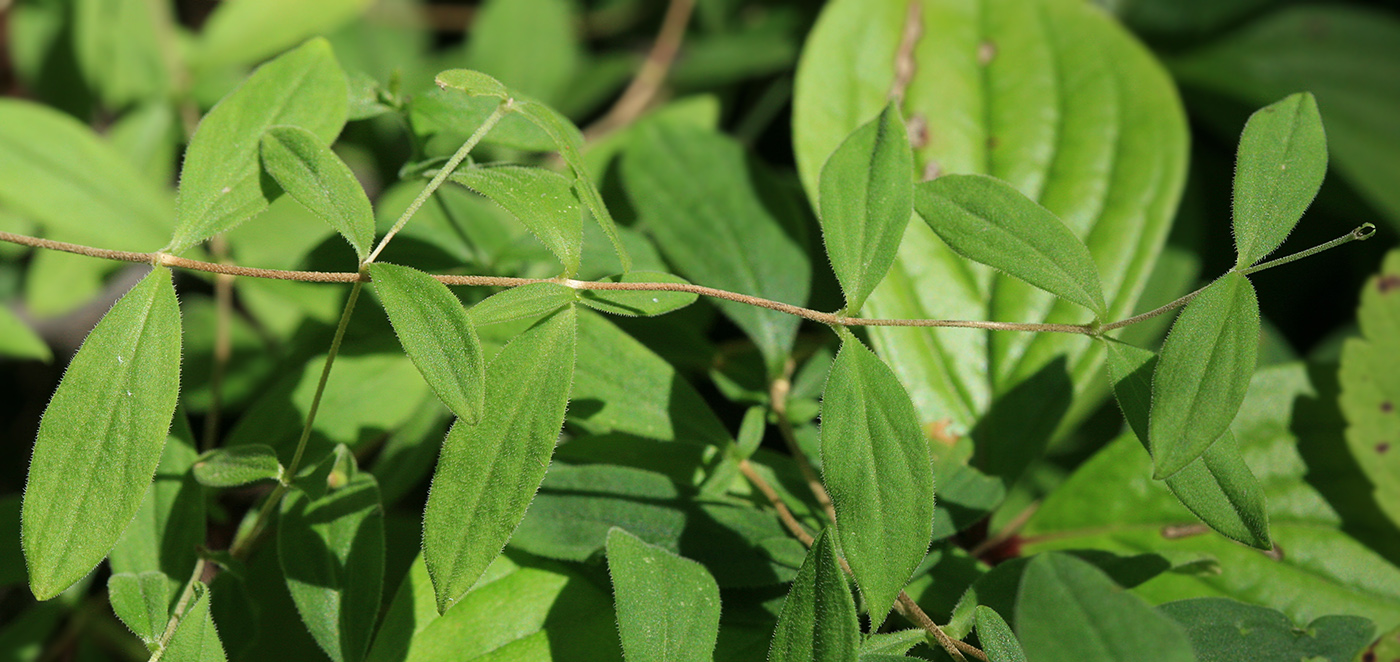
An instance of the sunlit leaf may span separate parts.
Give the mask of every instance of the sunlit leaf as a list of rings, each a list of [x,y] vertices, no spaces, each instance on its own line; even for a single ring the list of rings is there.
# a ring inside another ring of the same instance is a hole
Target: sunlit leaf
[[[161,659],[171,662],[225,662],[226,658],[222,644],[209,611],[211,601],[209,589],[201,582],[195,582],[193,586],[193,595],[187,609],[164,651]]]
[[[976,625],[978,637],[982,645],[983,651],[987,654],[989,662],[1026,662],[1025,654],[1005,620],[993,610],[984,606],[978,606],[976,610]]]
[[[774,633],[768,658],[772,662],[849,662],[857,657],[860,643],[860,631],[854,603],[844,574],[839,566],[835,539],[829,528],[819,533],[783,604],[782,611]]]
[[[1235,268],[1244,268],[1254,264],[1277,248],[1292,230],[1317,193],[1327,170],[1327,142],[1315,98],[1309,93],[1298,93],[1259,110],[1250,117],[1241,136],[1234,181],[1233,228],[1238,257]]]
[[[1378,275],[1367,281],[1360,297],[1361,303],[1356,314],[1363,337],[1348,339],[1344,345],[1338,378],[1341,385],[1341,396],[1338,401],[1347,421],[1346,440],[1351,455],[1371,484],[1375,503],[1388,517],[1391,522],[1400,522],[1400,386],[1400,251],[1390,251]]]
[[[188,578],[197,560],[199,546],[206,543],[205,494],[191,470],[198,457],[195,440],[185,412],[177,408],[153,481],[133,519],[109,554],[108,562],[112,572],[138,574],[159,570],[171,578]]]
[[[201,456],[193,467],[193,475],[197,481],[204,486],[218,488],[235,487],[263,480],[280,479],[283,475],[283,469],[274,450],[268,446],[260,444],[250,444],[217,449]]]
[[[466,69],[454,69],[441,72],[435,77],[435,81],[438,86],[444,88],[450,88],[464,92],[471,96],[490,96],[505,100],[509,98],[510,92],[499,80],[487,74],[478,71]]]
[[[156,641],[163,632],[169,619],[172,589],[171,580],[164,573],[153,571],[139,574],[119,573],[110,576],[107,586],[108,597],[114,613],[129,629],[148,645]]]
[[[1157,478],[1172,476],[1198,457],[1225,432],[1239,410],[1254,371],[1260,330],[1259,308],[1254,288],[1248,278],[1236,272],[1231,272],[1213,283],[1187,305],[1174,324],[1164,344],[1153,376],[1148,438]]]
[[[546,169],[509,165],[460,169],[451,176],[452,180],[491,199],[522,222],[564,264],[566,276],[572,277],[579,269],[583,242],[581,211],[570,180]]]
[[[540,318],[576,300],[575,290],[559,284],[546,282],[529,284],[504,290],[477,303],[468,310],[468,315],[475,326],[484,326],[531,318]]]
[[[659,547],[650,545],[622,529],[614,528],[607,537],[607,562],[614,590],[619,632],[627,662],[691,661],[702,662],[711,660],[720,621],[720,593],[714,580],[703,566]]]
[[[492,413],[474,426],[458,420],[445,440],[424,513],[424,557],[431,574],[439,612],[444,612],[467,592],[502,548],[520,521],[543,478],[559,434],[574,372],[576,313],[571,306],[536,324],[503,348],[486,370],[485,410]]]
[[[661,315],[692,304],[699,296],[694,293],[661,291],[583,290],[579,291],[579,299],[581,303],[597,310],[615,315],[632,316],[652,316]],[[689,283],[685,279],[671,274],[647,271],[633,271],[629,273],[605,277],[601,282],[644,283]]]
[[[262,166],[277,182],[285,192],[330,225],[348,241],[362,260],[371,249],[374,238],[374,216],[369,199],[350,168],[313,133],[297,126],[274,126],[261,137],[260,153]]]
[[[90,334],[72,360],[40,423],[23,504],[23,544],[32,590],[39,599],[49,599],[83,577],[104,558],[136,514],[160,459],[178,397],[181,323],[170,270],[157,267],[112,307]]]
[[[396,265],[376,263],[369,267],[375,290],[406,353],[445,405],[465,421],[473,424],[482,416],[484,395],[483,388],[485,367],[479,340],[471,320],[462,304],[446,286],[421,271]]]

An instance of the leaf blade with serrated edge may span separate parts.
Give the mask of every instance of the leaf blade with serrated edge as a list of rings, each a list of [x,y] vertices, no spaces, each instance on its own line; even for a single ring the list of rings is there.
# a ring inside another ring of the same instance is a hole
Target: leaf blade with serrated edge
[[[1053,214],[1005,183],[985,175],[947,175],[915,186],[914,205],[920,216],[948,246],[964,257],[992,267],[1036,287],[1083,306],[1103,318],[1106,306],[1096,265],[1087,247]]]
[[[1255,368],[1260,325],[1258,301],[1248,277],[1232,271],[1207,287],[1187,305],[1174,324],[1165,342],[1153,377],[1148,439],[1154,462],[1155,477],[1164,478],[1176,473],[1202,454],[1228,427],[1239,410]]]
[[[876,627],[883,622],[897,597],[924,557],[930,543],[934,510],[934,482],[931,453],[910,401],[891,368],[856,339],[847,333],[831,368],[822,401],[821,450],[824,481],[835,508],[841,545]]]
[[[374,238],[374,215],[370,201],[350,168],[314,134],[298,126],[274,126],[263,134],[260,145],[260,157],[262,166],[292,198],[326,222],[349,242],[361,260],[371,251]]]
[[[718,633],[720,614],[720,596],[717,584],[705,566],[648,543],[620,528],[612,528],[607,537],[607,562],[614,590],[618,625],[624,653],[628,662],[703,662],[711,660]]]
[[[348,83],[327,41],[317,37],[259,67],[243,84],[227,96],[204,117],[190,141],[182,167],[176,209],[176,230],[166,251],[177,253],[220,232],[229,230],[267,207],[270,200],[259,179],[259,139],[267,128],[276,125],[302,126],[327,144],[334,139],[344,125],[348,110]]]
[[[22,508],[22,541],[33,593],[40,599],[49,599],[83,577],[107,555],[139,508],[161,456],[178,397],[181,326],[179,309],[169,269],[157,267],[117,302],[92,331],[72,360],[40,423]]]
[[[1310,93],[1303,92],[1291,95],[1254,113],[1246,123],[1239,142],[1233,194],[1233,227],[1237,256],[1236,269],[1249,267],[1276,249],[1291,232],[1318,192],[1326,172],[1328,159],[1326,137],[1315,99]]]
[[[376,292],[405,351],[425,380],[448,408],[467,422],[477,422],[483,411],[485,368],[481,346],[472,322],[459,300],[447,287],[427,274],[412,268],[376,262],[368,267]]]
[[[563,263],[566,277],[572,277],[579,270],[582,254],[583,234],[581,210],[571,182],[563,176],[545,169],[510,165],[460,169],[451,175],[452,180],[490,199],[515,217]]]
[[[538,323],[506,345],[486,369],[486,410],[493,413],[474,427],[458,421],[445,439],[424,512],[424,557],[432,577],[439,613],[444,611],[469,590],[518,525],[543,478],[561,428],[573,376],[576,336],[576,312],[571,305]]]
[[[819,196],[823,237],[833,270],[847,297],[847,312],[855,313],[884,276],[892,264],[913,210],[912,156],[904,123],[897,105],[891,103],[877,117],[854,131],[833,153],[822,169]]]

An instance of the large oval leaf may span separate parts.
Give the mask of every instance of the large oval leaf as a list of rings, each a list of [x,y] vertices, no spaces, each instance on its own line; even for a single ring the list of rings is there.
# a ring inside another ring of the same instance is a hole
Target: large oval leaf
[[[712,659],[720,620],[720,593],[714,579],[702,565],[644,541],[624,530],[615,528],[609,532],[607,540],[607,559],[614,590],[619,632],[628,662],[705,662]],[[657,609],[657,605],[668,605],[666,609]]]
[[[1049,0],[1028,5],[1018,0],[907,0],[873,3],[857,0],[829,2],[809,38],[798,69],[794,98],[794,143],[799,171],[809,196],[814,198],[821,166],[845,136],[880,111],[892,92],[904,92],[901,108],[911,130],[917,179],[948,173],[985,173],[1007,182],[1061,219],[1088,247],[1101,275],[1110,319],[1130,313],[1164,241],[1184,180],[1187,139],[1185,118],[1170,79],[1142,46],[1096,6],[1072,0]],[[894,366],[924,423],[951,417],[956,428],[970,428],[998,396],[1063,353],[1069,353],[1069,372],[1079,392],[1098,369],[1103,354],[1090,343],[1057,334],[987,334],[976,330],[871,329],[873,346]],[[920,222],[907,230],[894,266],[862,310],[871,317],[980,319],[1063,322],[1082,321],[1083,310],[961,259]],[[921,21],[921,36],[906,54],[899,47],[909,17]],[[896,70],[911,71],[912,75],[896,84]],[[1080,400],[1071,416],[1093,403]]]
[[[483,410],[484,361],[479,340],[471,320],[462,304],[447,287],[427,274],[408,267],[377,263],[369,266],[376,292],[408,356],[445,405],[461,418],[473,424],[479,419]]]
[[[315,39],[259,67],[242,85],[223,99],[201,121],[185,153],[176,210],[177,228],[168,248],[172,253],[181,251],[216,234],[232,228],[266,208],[270,200],[260,181],[259,142],[265,130],[274,125],[292,125],[306,129],[326,144],[333,141],[345,123],[348,110],[348,84],[327,40]]]
[[[520,521],[543,478],[561,429],[574,369],[576,337],[576,312],[571,305],[538,323],[504,347],[487,368],[485,410],[492,413],[474,426],[458,420],[445,440],[424,513],[424,557],[432,577],[438,610],[443,613],[468,591],[502,548]]]
[[[1281,245],[1316,195],[1327,169],[1327,142],[1314,97],[1307,93],[1297,93],[1259,110],[1250,117],[1240,138],[1234,183],[1233,228],[1238,255],[1236,269],[1251,266]]]
[[[768,657],[769,662],[848,662],[858,657],[860,632],[854,603],[845,576],[838,564],[839,558],[833,533],[829,528],[819,533],[785,599],[773,637]]]
[[[179,310],[169,269],[157,268],[117,302],[92,331],[74,357],[42,418],[34,447],[22,510],[22,540],[32,591],[40,600],[52,598],[88,573],[107,555],[139,508],[159,462],[178,397],[181,329]]]
[[[1164,344],[1153,378],[1148,438],[1158,478],[1171,476],[1198,457],[1225,432],[1239,410],[1255,368],[1260,326],[1257,296],[1248,278],[1237,272],[1231,272],[1210,285],[1186,307],[1174,324]]]
[[[898,595],[924,557],[931,539],[934,510],[934,480],[930,450],[907,395],[889,366],[857,340],[847,336],[832,365],[822,400],[821,450],[823,477],[835,508],[841,545],[876,627],[883,622]]]

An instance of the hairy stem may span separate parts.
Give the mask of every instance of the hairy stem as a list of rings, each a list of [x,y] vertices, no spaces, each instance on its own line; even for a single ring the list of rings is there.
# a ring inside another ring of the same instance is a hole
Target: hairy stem
[[[204,574],[206,563],[205,558],[199,557],[196,562],[190,577],[184,587],[165,629],[157,640],[157,648],[150,658],[150,662],[158,662],[188,610],[194,597],[195,585]]]
[[[1312,248],[1287,256],[1240,270],[1241,273],[1247,276],[1261,271],[1286,264],[1330,249],[1354,241],[1364,241],[1374,235],[1376,227],[1370,223],[1364,223],[1346,235]]]

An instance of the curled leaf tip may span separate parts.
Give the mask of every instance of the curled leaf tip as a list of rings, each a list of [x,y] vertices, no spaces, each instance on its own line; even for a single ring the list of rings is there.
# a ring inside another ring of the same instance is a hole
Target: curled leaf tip
[[[1376,226],[1372,223],[1366,222],[1352,231],[1351,236],[1353,240],[1362,241],[1369,239],[1375,234]]]

